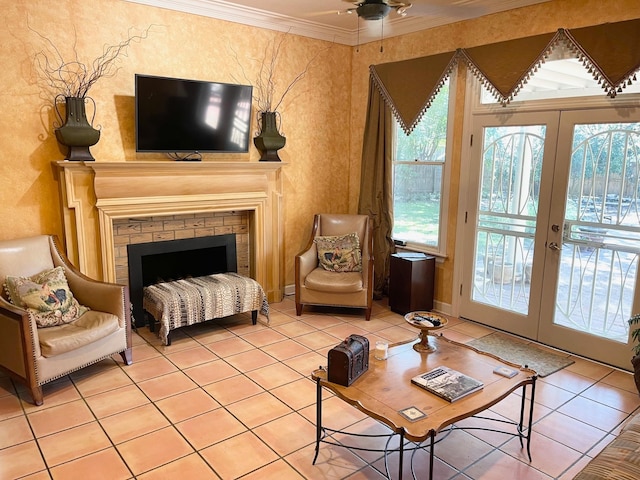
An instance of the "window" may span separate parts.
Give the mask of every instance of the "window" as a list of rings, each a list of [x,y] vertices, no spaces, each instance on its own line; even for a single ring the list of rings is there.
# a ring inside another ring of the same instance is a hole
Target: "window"
[[[422,118],[410,135],[406,135],[397,121],[395,127],[393,158],[393,219],[392,238],[405,242],[410,249],[444,254],[444,235],[446,231],[446,222],[440,222],[447,217],[444,213],[447,195],[444,186],[446,167],[450,85],[448,79]]]

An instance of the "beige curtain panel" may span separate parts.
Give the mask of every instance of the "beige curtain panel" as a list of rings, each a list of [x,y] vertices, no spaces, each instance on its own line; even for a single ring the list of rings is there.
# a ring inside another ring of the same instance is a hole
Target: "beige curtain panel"
[[[607,95],[614,97],[635,80],[640,67],[640,19],[612,23],[576,29],[560,29],[556,32],[464,49],[420,58],[370,66],[371,76],[385,102],[394,114],[406,133],[411,132],[457,63],[462,60],[504,106],[509,103],[560,42],[568,47],[601,85]]]

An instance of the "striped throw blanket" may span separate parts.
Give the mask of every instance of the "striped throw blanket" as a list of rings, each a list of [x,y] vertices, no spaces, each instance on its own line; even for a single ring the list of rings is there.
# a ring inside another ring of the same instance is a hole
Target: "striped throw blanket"
[[[169,331],[183,326],[190,325],[208,320],[256,310],[268,318],[269,314],[269,306],[265,293],[259,283],[252,279],[233,273],[224,273],[160,283],[144,287],[143,308],[153,316],[160,324],[159,336],[166,346]]]

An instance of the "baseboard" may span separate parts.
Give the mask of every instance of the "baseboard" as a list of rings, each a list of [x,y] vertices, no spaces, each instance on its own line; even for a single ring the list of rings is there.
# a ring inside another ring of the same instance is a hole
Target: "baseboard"
[[[284,289],[284,294],[285,296],[290,295],[295,295],[295,285],[291,284],[293,285],[286,285]]]

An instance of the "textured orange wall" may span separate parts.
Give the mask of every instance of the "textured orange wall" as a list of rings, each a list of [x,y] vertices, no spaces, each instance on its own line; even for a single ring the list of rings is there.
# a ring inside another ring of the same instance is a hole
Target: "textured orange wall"
[[[3,112],[0,116],[0,146],[3,158],[0,164],[0,239],[47,233],[63,234],[57,180],[51,163],[64,157],[53,135],[54,114],[51,109],[51,95],[43,96],[34,82],[29,61],[40,41],[28,28],[28,24],[51,39],[67,57],[76,36],[79,56],[90,61],[101,53],[103,45],[120,42],[132,27],[138,31],[155,24],[149,38],[131,47],[116,77],[101,79],[90,92],[97,105],[96,123],[102,127],[101,141],[90,150],[99,162],[163,159],[151,154],[136,154],[134,143],[134,73],[141,73],[227,82],[244,81],[227,45],[233,44],[241,58],[261,57],[264,44],[280,34],[276,32],[117,0],[58,0],[26,0],[11,2],[5,0],[0,9],[5,22],[0,34],[0,81]],[[385,40],[382,54],[377,42],[356,49],[336,44],[323,53],[304,81],[292,92],[282,111],[287,145],[281,152],[284,168],[286,284],[293,284],[293,256],[306,244],[314,212],[356,212],[359,186],[361,147],[367,101],[369,65],[387,62],[555,30],[560,27],[576,27],[640,17],[640,3],[636,0],[554,0],[540,5]],[[279,77],[284,83],[304,68],[310,56],[329,47],[328,43],[294,35],[286,45]],[[456,111],[448,254],[453,255],[461,142],[462,105],[459,101]],[[451,301],[453,262],[450,257],[438,272],[436,297],[447,304]],[[229,160],[257,161],[259,155],[252,145],[250,154],[229,156],[207,155],[205,161]],[[249,79],[256,73],[248,68]],[[457,91],[464,92],[462,80]]]
[[[640,0],[553,0],[545,3],[479,18],[402,36],[385,39],[383,43],[384,51],[380,53],[380,43],[376,42],[361,46],[358,52],[353,52],[351,144],[351,165],[359,165],[362,153],[362,139],[367,106],[369,65],[390,62],[451,51],[457,48],[481,45],[555,31],[559,28],[576,28],[604,23],[640,18]],[[454,121],[452,171],[450,189],[447,249],[447,259],[437,267],[435,299],[451,305],[454,290],[453,285],[455,241],[459,189],[460,159],[462,144],[462,130],[465,84],[464,68],[459,68],[457,76],[457,100]],[[356,186],[349,193],[351,208],[357,209],[359,173],[355,167],[352,171],[352,184]]]
[[[266,43],[283,33],[116,0],[61,0],[56,2],[24,0],[19,2],[3,2],[2,11],[6,27],[0,31],[0,81],[4,114],[0,116],[0,146],[3,156],[0,166],[2,215],[0,219],[0,240],[50,232],[62,236],[61,213],[57,181],[51,162],[63,159],[65,152],[59,148],[53,132],[52,94],[42,96],[32,77],[30,58],[43,42],[29,29],[28,25],[50,38],[66,58],[71,55],[75,29],[78,55],[88,63],[101,54],[103,46],[117,43],[126,38],[130,28],[135,34],[153,24],[149,38],[133,45],[120,63],[121,68],[115,77],[101,79],[89,93],[97,105],[96,123],[102,127],[101,140],[90,150],[98,162],[120,162],[136,160],[171,160],[158,154],[136,154],[134,140],[134,73],[208,80],[247,83],[233,56],[230,45],[236,50],[249,80],[255,79],[258,67],[250,58],[262,58]],[[282,88],[303,70],[312,56],[320,52],[305,78],[287,97],[281,109],[287,145],[280,153],[284,165],[286,270],[288,283],[293,283],[293,258],[306,242],[316,211],[343,212],[348,210],[349,175],[350,93],[350,47],[289,34],[283,47],[276,79]],[[259,154],[251,142],[249,154],[207,154],[204,161],[258,161]]]

